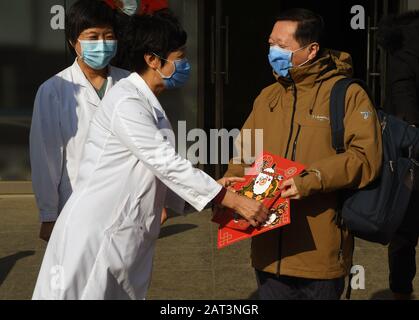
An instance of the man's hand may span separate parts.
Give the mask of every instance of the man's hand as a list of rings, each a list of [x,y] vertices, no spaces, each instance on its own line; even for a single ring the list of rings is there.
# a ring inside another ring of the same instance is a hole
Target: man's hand
[[[253,227],[257,227],[262,224],[267,220],[269,211],[262,203],[252,199],[237,194],[228,190],[221,204],[226,207],[230,208],[234,210],[249,222]]]
[[[41,225],[39,237],[43,240],[47,242],[48,242],[52,233],[55,223],[56,222],[43,222]]]
[[[219,179],[217,182],[226,188],[233,191],[233,189],[232,187],[237,183],[246,181],[246,179],[245,178],[237,177],[226,177]]]
[[[281,187],[282,191],[281,192],[281,197],[290,199],[297,200],[301,199],[301,196],[295,184],[295,182],[293,178],[292,178],[283,182],[282,186]]]

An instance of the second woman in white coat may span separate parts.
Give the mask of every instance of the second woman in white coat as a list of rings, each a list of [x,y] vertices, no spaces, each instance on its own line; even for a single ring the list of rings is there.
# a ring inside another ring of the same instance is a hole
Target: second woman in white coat
[[[40,237],[45,240],[49,239],[54,223],[73,190],[78,172],[83,149],[91,119],[99,107],[102,98],[119,80],[128,76],[130,72],[108,65],[117,52],[117,41],[115,37],[115,23],[113,10],[102,1],[92,0],[79,0],[71,7],[66,18],[66,37],[72,51],[77,57],[73,65],[54,76],[39,87],[35,102],[30,137],[30,152],[33,187],[40,213],[41,226]]]

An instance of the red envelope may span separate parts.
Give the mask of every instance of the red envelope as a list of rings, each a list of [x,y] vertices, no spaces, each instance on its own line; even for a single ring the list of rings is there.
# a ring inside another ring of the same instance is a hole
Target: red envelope
[[[219,224],[218,239],[218,248],[222,248],[237,242],[286,225],[291,223],[290,212],[290,200],[281,198],[281,188],[282,182],[299,174],[304,170],[304,166],[300,164],[266,152],[264,152],[255,162],[245,177],[246,181],[233,186],[237,193],[262,202],[270,211],[269,220],[263,226],[256,228],[252,227],[248,222],[232,210],[227,208],[217,209],[212,221]]]

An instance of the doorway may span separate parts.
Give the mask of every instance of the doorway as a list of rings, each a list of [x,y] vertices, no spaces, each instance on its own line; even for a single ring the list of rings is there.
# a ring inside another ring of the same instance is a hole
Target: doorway
[[[265,0],[259,5],[256,1],[251,5],[244,5],[232,0],[209,0],[201,2],[205,13],[203,26],[205,37],[203,44],[206,48],[204,58],[204,107],[202,125],[207,132],[213,128],[224,128],[230,131],[235,128],[240,129],[251,111],[253,102],[262,89],[275,81],[267,58],[268,52],[268,39],[277,15],[280,11],[295,7],[299,7],[309,9],[323,16],[326,24],[323,47],[344,51],[352,55],[354,66],[354,76],[366,80],[374,90],[375,96],[380,97],[380,85],[383,75],[380,68],[384,63],[375,42],[374,35],[376,25],[382,16],[390,12],[397,12],[399,7],[394,0],[390,6],[389,1],[347,0],[330,2],[322,1],[298,0],[287,1]],[[353,30],[350,23],[353,16],[350,9],[355,5],[362,5],[365,9],[367,24],[365,29]],[[205,170],[216,177],[222,176],[226,169],[227,165],[208,165]]]

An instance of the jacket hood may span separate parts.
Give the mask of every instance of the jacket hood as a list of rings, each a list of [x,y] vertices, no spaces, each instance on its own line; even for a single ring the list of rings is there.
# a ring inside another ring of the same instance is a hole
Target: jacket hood
[[[395,53],[404,49],[412,49],[419,48],[419,11],[410,11],[401,15],[392,15],[385,18],[380,22],[377,34],[377,41],[380,46],[391,53]]]
[[[352,77],[353,73],[352,60],[351,56],[347,53],[329,49],[325,49],[320,53],[319,57],[310,64],[301,67],[297,67],[290,70],[291,79],[280,77],[275,72],[274,74],[277,81],[285,86],[291,84],[292,80],[297,84],[313,84],[319,81],[323,81],[336,76],[341,76]]]

